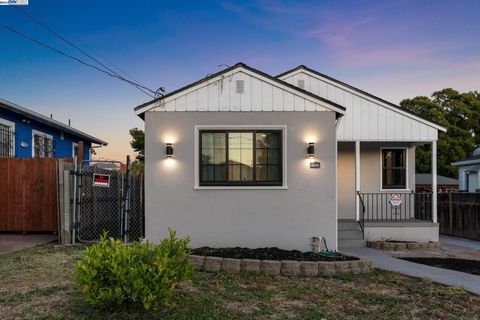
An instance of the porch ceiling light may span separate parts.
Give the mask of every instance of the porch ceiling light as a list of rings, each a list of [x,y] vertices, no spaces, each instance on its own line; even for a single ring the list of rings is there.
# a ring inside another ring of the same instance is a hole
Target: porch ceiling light
[[[166,143],[166,151],[165,149],[166,158],[173,158],[173,148],[172,143]]]
[[[315,157],[314,142],[310,142],[307,149],[307,154],[308,158],[313,158]]]

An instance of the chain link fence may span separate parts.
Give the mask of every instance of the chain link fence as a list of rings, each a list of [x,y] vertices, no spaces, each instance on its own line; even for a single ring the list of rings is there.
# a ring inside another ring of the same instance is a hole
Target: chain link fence
[[[97,242],[103,233],[107,232],[109,236],[119,239],[125,242],[131,242],[144,237],[144,191],[143,176],[132,176],[129,172],[128,167],[119,162],[114,161],[102,162],[94,162],[90,161],[83,164],[76,173],[76,190],[75,194],[76,210],[75,217],[78,242]]]

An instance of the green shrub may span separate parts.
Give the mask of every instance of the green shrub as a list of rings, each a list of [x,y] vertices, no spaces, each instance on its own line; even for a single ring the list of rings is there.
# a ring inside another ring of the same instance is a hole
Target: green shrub
[[[77,263],[77,267],[75,275],[75,280],[80,287],[88,303],[97,306],[112,307],[120,305],[142,305],[146,309],[168,308],[174,306],[173,300],[174,290],[177,283],[188,279],[192,268],[186,257],[189,252],[188,245],[189,239],[178,239],[174,230],[169,229],[169,237],[161,241],[158,246],[147,241],[143,243],[139,241],[129,245],[125,245],[119,240],[107,237],[106,232],[101,238],[99,243],[85,249],[83,259]]]

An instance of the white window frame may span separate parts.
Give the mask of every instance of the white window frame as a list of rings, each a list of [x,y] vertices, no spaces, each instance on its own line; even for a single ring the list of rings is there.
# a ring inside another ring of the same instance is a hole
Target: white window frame
[[[35,156],[35,142],[34,137],[35,135],[39,135],[49,139],[52,141],[52,146],[54,141],[53,139],[53,135],[47,134],[43,132],[38,130],[32,129],[31,142],[32,158],[36,157]],[[40,158],[48,158],[44,156]],[[54,157],[54,154],[53,155]]]
[[[380,150],[380,191],[385,192],[410,192],[411,190],[409,187],[409,165],[408,154],[409,148],[407,147],[381,147]],[[405,168],[406,180],[406,184],[405,188],[388,189],[384,189],[383,186],[383,150],[386,150],[384,149],[389,150],[396,149],[405,150]]]
[[[75,147],[76,145],[77,149],[79,144],[75,142],[72,142],[72,158],[76,157],[75,156]]]
[[[15,154],[16,137],[15,122],[10,121],[2,118],[0,118],[0,124],[7,126],[11,128],[13,132],[13,139],[11,147],[10,153],[13,157],[17,156]]]
[[[195,125],[194,128],[194,179],[194,189],[197,190],[284,190],[288,189],[287,182],[287,125]],[[283,181],[281,186],[201,186],[199,179],[199,156],[200,148],[199,144],[200,132],[202,130],[282,130],[282,140],[283,144],[282,149],[283,154],[282,157],[283,162],[282,167],[282,177]]]

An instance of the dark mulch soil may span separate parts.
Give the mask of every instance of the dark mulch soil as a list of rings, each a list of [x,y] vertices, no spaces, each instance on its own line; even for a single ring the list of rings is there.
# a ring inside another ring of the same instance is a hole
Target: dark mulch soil
[[[357,260],[359,258],[342,255],[338,257],[330,257],[321,253],[307,252],[303,252],[295,250],[284,250],[274,247],[253,249],[236,247],[232,248],[218,248],[202,247],[191,250],[193,255],[212,256],[225,258],[248,259],[271,260],[285,260],[308,261],[326,261]]]
[[[401,259],[421,264],[447,269],[478,275],[480,275],[480,261],[470,260],[465,259],[447,258],[434,258],[412,257],[405,257]]]

